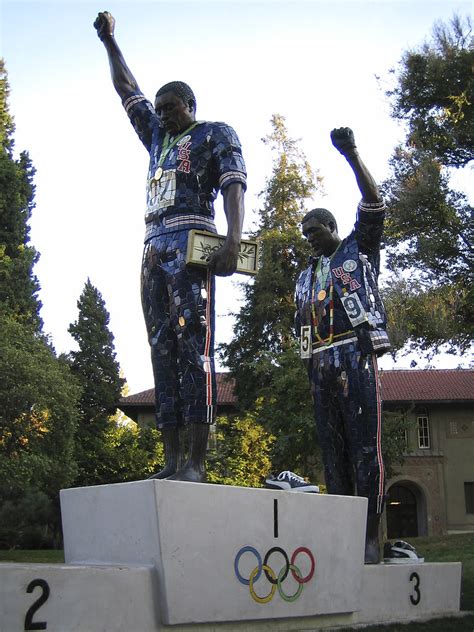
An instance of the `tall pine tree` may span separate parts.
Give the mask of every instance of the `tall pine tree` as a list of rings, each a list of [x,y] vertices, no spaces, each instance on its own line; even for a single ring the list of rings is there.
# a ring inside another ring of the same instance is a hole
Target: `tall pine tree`
[[[30,245],[29,228],[28,222],[34,207],[34,191],[33,178],[35,171],[27,153],[22,151],[18,160],[13,157],[14,139],[14,123],[8,108],[9,85],[3,59],[0,59],[0,142],[1,146],[0,157],[0,308],[3,313],[13,314],[25,322],[33,324],[38,332],[42,325],[39,313],[41,305],[37,297],[39,283],[33,273],[33,267],[39,256],[35,249]]]
[[[289,137],[283,116],[273,115],[271,123],[273,132],[263,140],[275,155],[272,174],[261,194],[263,203],[256,232],[253,236],[260,241],[261,257],[259,271],[254,281],[243,286],[243,305],[236,317],[232,342],[221,346],[221,352],[225,363],[236,380],[236,389],[240,406],[245,410],[254,411],[258,420],[276,439],[273,445],[272,464],[274,470],[295,469],[303,473],[310,473],[316,450],[315,432],[308,378],[300,358],[294,332],[294,290],[297,276],[306,263],[310,250],[301,233],[301,220],[306,211],[305,203],[321,185],[320,178],[314,175],[297,142]]]
[[[39,285],[32,268],[38,256],[29,242],[29,221],[34,204],[33,168],[25,151],[17,160],[13,154],[13,140],[14,124],[8,108],[9,89],[4,64],[1,59],[0,64],[0,377],[0,540],[4,545],[30,547],[57,544],[60,530],[59,489],[71,485],[75,475],[73,451],[73,437],[75,428],[77,391],[66,363],[56,357],[54,350],[42,330],[42,323],[39,315],[40,305],[37,296]]]
[[[79,312],[78,320],[69,326],[69,331],[80,349],[71,353],[71,365],[73,373],[77,376],[82,392],[79,403],[79,423],[76,438],[76,456],[79,472],[76,484],[83,486],[103,483],[105,474],[104,468],[107,451],[107,434],[111,415],[115,412],[125,380],[120,377],[120,368],[116,358],[112,334],[108,327],[110,318],[101,295],[88,278],[77,304]]]

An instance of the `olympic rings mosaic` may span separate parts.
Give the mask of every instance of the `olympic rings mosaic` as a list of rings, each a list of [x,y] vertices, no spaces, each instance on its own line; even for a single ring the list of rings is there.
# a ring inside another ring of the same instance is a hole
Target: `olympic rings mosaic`
[[[263,604],[270,602],[273,598],[277,590],[281,598],[287,602],[294,602],[299,598],[305,585],[312,580],[315,572],[316,564],[313,554],[307,547],[300,547],[296,548],[290,558],[284,549],[277,547],[273,547],[268,550],[263,559],[260,554],[254,547],[248,545],[241,548],[235,556],[234,565],[235,574],[239,582],[249,587],[251,598],[258,603]],[[256,559],[256,565],[247,579],[240,573],[239,564],[242,557],[246,552],[254,555]],[[304,554],[310,561],[310,571],[303,577],[301,570],[296,564],[297,557]],[[255,589],[255,585],[262,576],[262,572],[269,583],[270,588],[267,594],[259,595]],[[287,578],[290,572],[297,584],[297,589],[291,594],[287,594],[283,588],[283,583]],[[274,554],[279,554],[283,559],[284,563],[277,573],[269,564],[270,557]]]

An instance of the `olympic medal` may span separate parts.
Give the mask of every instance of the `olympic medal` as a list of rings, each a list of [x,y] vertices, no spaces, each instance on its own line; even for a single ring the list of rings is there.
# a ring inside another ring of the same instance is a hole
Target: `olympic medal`
[[[183,316],[182,315],[179,319],[179,325],[182,327],[184,327],[185,323],[185,320]]]
[[[319,301],[323,301],[326,297],[326,291],[324,290],[320,290],[318,293],[317,297]]]
[[[162,177],[163,171],[162,167],[158,167],[155,172],[153,179],[158,182],[161,178]]]

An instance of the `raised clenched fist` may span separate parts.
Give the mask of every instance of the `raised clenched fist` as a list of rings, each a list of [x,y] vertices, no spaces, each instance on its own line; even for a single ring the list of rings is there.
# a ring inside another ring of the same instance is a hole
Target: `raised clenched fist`
[[[115,20],[109,12],[105,11],[99,13],[94,23],[94,26],[97,31],[98,36],[102,41],[106,36],[112,37],[114,34]]]
[[[349,152],[353,152],[356,148],[353,131],[347,127],[340,127],[342,128],[337,128],[331,131],[331,140],[334,146],[343,156],[347,156]]]

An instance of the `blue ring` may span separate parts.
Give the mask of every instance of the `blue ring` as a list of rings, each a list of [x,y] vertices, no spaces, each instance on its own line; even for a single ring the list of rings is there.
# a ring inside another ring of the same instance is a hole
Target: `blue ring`
[[[237,577],[240,582],[245,585],[250,585],[250,579],[246,579],[241,576],[238,567],[240,559],[243,554],[247,552],[251,552],[256,556],[258,565],[258,571],[256,575],[253,579],[253,582],[257,582],[260,577],[262,572],[262,559],[259,553],[254,547],[250,546],[245,546],[240,549],[235,558],[234,563],[234,570]]]

